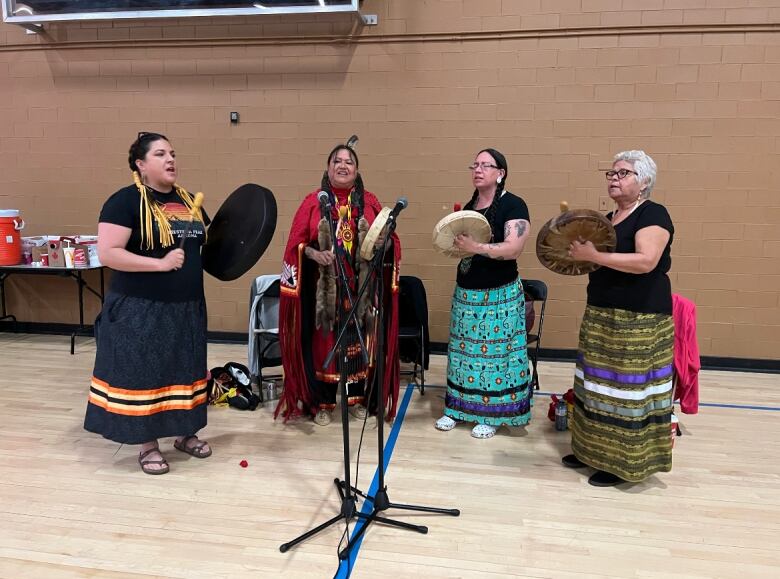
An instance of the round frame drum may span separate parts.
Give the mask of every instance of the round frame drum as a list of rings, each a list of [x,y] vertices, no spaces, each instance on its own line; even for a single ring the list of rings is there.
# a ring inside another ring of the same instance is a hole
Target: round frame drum
[[[614,252],[616,245],[616,234],[614,228],[608,219],[599,212],[589,209],[565,210],[546,223],[541,229],[537,237],[536,248],[536,253],[539,260],[544,266],[554,272],[565,275],[580,275],[589,273],[601,267],[591,262],[574,260],[568,254],[571,243],[576,240],[592,242],[599,252]]]
[[[470,210],[460,210],[447,215],[438,222],[433,231],[433,246],[440,252],[449,257],[462,258],[473,254],[461,250],[454,246],[454,239],[461,234],[467,234],[479,243],[485,243],[490,240],[492,233],[488,220],[480,213]]]
[[[221,281],[234,281],[254,266],[268,247],[274,234],[277,220],[277,205],[272,192],[267,188],[253,184],[246,184],[235,190],[225,201],[214,216],[208,229],[207,241],[202,250],[201,255],[204,270]]]
[[[360,247],[360,256],[366,261],[373,259],[376,242],[380,234],[384,229],[387,223],[391,210],[391,208],[383,207],[372,223]]]

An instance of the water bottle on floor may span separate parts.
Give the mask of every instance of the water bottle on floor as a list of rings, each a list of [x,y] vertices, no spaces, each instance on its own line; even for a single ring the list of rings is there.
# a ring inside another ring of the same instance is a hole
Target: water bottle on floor
[[[268,381],[263,381],[262,384],[263,386],[262,395],[264,402],[272,401],[278,399],[278,394],[276,385],[276,381],[270,380]]]
[[[561,398],[557,403],[555,410],[555,429],[558,431],[563,431],[567,430],[568,426],[567,421],[567,406],[566,402]]]

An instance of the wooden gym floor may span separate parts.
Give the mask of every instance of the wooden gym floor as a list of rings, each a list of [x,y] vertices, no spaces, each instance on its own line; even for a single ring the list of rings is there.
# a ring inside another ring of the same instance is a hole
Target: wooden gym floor
[[[351,563],[352,577],[585,578],[764,578],[780,576],[780,385],[778,376],[752,373],[702,372],[700,415],[680,416],[684,435],[676,440],[673,471],[637,484],[604,489],[588,486],[585,473],[562,468],[559,457],[568,452],[569,433],[556,432],[546,417],[549,396],[539,395],[528,429],[501,430],[493,440],[475,440],[464,425],[446,434],[434,430],[433,423],[442,413],[443,381],[445,358],[433,357],[425,396],[402,389],[404,416],[385,431],[394,443],[386,478],[391,501],[461,509],[460,517],[388,511],[388,517],[428,525],[428,535],[372,524]],[[74,356],[69,355],[68,337],[1,333],[0,344],[0,578],[137,577],[347,577],[348,568],[338,569],[336,550],[345,525],[334,526],[282,555],[278,546],[335,515],[340,507],[332,480],[343,474],[340,420],[321,428],[308,421],[274,422],[270,407],[251,412],[212,407],[205,435],[215,454],[203,462],[173,450],[171,439],[161,442],[172,469],[166,476],[144,476],[136,462],[137,448],[118,445],[82,430],[95,341],[79,338]],[[360,460],[359,486],[367,490],[375,474],[377,453],[375,421],[369,420]],[[572,384],[572,364],[541,363],[541,390],[563,392]],[[236,345],[209,345],[209,367],[233,360],[245,363],[247,348]],[[356,450],[361,423],[351,418],[352,446]]]

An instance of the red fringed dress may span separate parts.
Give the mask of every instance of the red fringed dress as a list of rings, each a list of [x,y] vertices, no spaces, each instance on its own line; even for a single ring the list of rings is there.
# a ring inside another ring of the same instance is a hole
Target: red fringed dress
[[[320,408],[333,409],[340,373],[336,355],[328,368],[323,368],[324,361],[335,342],[340,317],[349,311],[348,297],[342,294],[341,283],[336,283],[335,322],[331,330],[315,327],[316,294],[320,271],[318,264],[304,255],[307,245],[319,250],[318,235],[322,215],[316,191],[307,195],[294,216],[285,251],[282,274],[279,318],[281,347],[285,379],[283,393],[274,415],[282,415],[285,420],[297,415],[314,415]],[[368,309],[383,316],[385,335],[384,345],[385,369],[381,382],[387,420],[395,417],[399,391],[398,316],[399,270],[401,249],[397,235],[393,234],[391,247],[387,251],[383,265],[384,290],[382,304],[377,303],[377,285],[373,279],[369,284],[371,304]],[[361,209],[353,191],[334,188],[335,204],[330,217],[338,224],[335,243],[348,278],[350,289],[355,299],[358,291],[358,273],[368,271],[369,263],[360,258],[358,227]],[[369,354],[369,366],[365,367],[356,331],[347,332],[347,388],[348,404],[363,403],[373,412],[376,408],[375,398],[366,405],[364,397],[374,382],[377,361],[376,342],[377,315],[373,323],[361,321],[360,326]],[[362,214],[370,226],[383,207],[372,193],[365,191],[363,195]]]

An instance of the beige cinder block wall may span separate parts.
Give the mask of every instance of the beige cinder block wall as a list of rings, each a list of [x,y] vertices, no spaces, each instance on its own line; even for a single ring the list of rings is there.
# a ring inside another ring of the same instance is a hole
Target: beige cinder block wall
[[[95,232],[98,209],[109,194],[129,182],[125,151],[137,131],[161,130],[171,138],[179,154],[182,185],[206,193],[206,208],[213,213],[231,190],[248,181],[271,187],[280,203],[279,223],[272,246],[250,274],[231,284],[207,278],[211,330],[238,332],[246,330],[248,286],[253,275],[279,271],[282,249],[293,213],[303,195],[316,188],[330,147],[356,132],[365,182],[388,205],[403,193],[411,201],[398,226],[404,245],[403,273],[421,276],[428,290],[433,340],[446,341],[449,304],[456,264],[431,250],[431,231],[437,220],[471,195],[468,165],[477,149],[493,145],[509,159],[509,188],[529,203],[535,233],[565,198],[572,206],[597,208],[605,192],[603,171],[616,151],[642,147],[658,161],[659,176],[654,198],[667,205],[677,227],[672,275],[674,289],[698,302],[701,353],[712,356],[778,359],[780,350],[780,163],[780,2],[685,0],[479,0],[367,0],[363,11],[378,14],[379,27],[360,29],[350,17],[294,17],[128,21],[52,25],[44,36],[32,36],[9,24],[0,27],[0,207],[22,209],[30,234]],[[535,260],[533,238],[520,262],[523,277],[544,279],[551,287],[544,346],[573,349],[584,301],[585,279],[550,274]],[[26,321],[71,322],[75,319],[74,289],[67,280],[17,276],[8,280],[8,307]],[[239,111],[241,124],[230,126],[229,111]],[[98,309],[88,297],[88,316]]]

